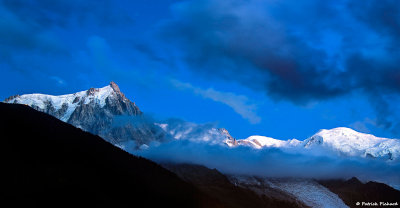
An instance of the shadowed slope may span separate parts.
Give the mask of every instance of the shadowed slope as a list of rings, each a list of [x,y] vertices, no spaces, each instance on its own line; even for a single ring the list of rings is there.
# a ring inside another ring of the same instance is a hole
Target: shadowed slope
[[[0,159],[2,173],[6,175],[1,178],[1,203],[10,202],[16,207],[24,206],[51,207],[155,207],[220,207],[216,202],[203,194],[191,185],[181,180],[174,174],[168,171],[151,161],[133,156],[98,137],[67,124],[49,115],[37,111],[27,106],[21,105],[0,103],[0,121],[1,143],[0,149],[1,155]]]
[[[232,184],[227,177],[215,169],[210,169],[204,166],[191,164],[173,164],[163,164],[163,166],[175,173],[184,180],[193,184],[199,188],[199,189],[208,194],[215,197],[228,206],[237,208],[242,207],[250,207],[257,208],[270,207],[283,208],[287,207],[293,208],[308,207],[294,200],[289,196],[279,192],[278,190],[272,190],[276,192],[274,195],[256,194],[253,190]],[[283,197],[277,197],[280,193]]]
[[[326,187],[331,191],[337,194],[348,206],[353,207],[358,207],[360,206],[355,204],[358,202],[377,202],[379,205],[379,202],[395,202],[399,203],[400,197],[400,191],[397,190],[385,184],[376,182],[371,182],[363,183],[354,177],[348,180],[323,180],[319,181],[320,184]],[[393,207],[400,207],[398,206],[390,206]]]

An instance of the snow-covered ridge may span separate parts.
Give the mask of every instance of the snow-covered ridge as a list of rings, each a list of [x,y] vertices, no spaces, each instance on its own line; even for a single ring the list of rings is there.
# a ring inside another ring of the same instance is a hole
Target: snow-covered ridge
[[[209,144],[222,144],[226,143],[230,146],[233,146],[228,142],[236,140],[232,137],[231,137],[229,133],[226,129],[220,128],[221,129],[215,128],[210,124],[197,124],[176,119],[171,119],[163,123],[154,123],[158,126],[169,135],[172,139],[177,140],[188,140],[194,142],[206,142]]]
[[[324,129],[304,141],[306,148],[312,148],[315,146],[321,146],[329,148],[340,151],[349,155],[354,156],[367,150],[378,147],[380,144],[391,141],[394,144],[399,143],[400,140],[394,139],[382,138],[369,134],[361,133],[353,130],[349,128],[340,127],[329,130]],[[371,156],[376,156],[375,154]]]
[[[269,137],[261,136],[255,135],[257,136],[251,136],[247,138],[242,140],[238,140],[239,145],[240,144],[247,145],[252,147],[258,149],[269,147],[281,148],[285,148],[297,146],[302,142],[296,139],[286,140],[280,140]]]
[[[56,112],[60,111],[60,115],[56,117],[65,122],[67,122],[73,112],[74,112],[78,105],[92,103],[101,107],[104,107],[106,104],[106,99],[111,96],[115,96],[119,89],[117,90],[112,86],[116,84],[112,82],[109,85],[102,88],[91,88],[87,90],[71,94],[61,95],[57,96],[44,94],[29,94],[13,96],[5,100],[6,103],[15,103],[28,105],[39,110],[43,111],[47,111],[52,110]]]
[[[349,128],[341,127],[328,130],[324,128],[312,136],[302,141],[296,139],[284,140],[275,139],[270,137],[254,135],[244,139],[236,139],[232,137],[226,129],[218,129],[202,125],[186,122],[169,122],[162,124],[156,124],[175,139],[185,139],[200,142],[207,142],[213,144],[227,145],[228,147],[247,146],[255,149],[276,148],[286,151],[299,152],[307,154],[308,152],[320,154],[331,153],[341,156],[358,157],[367,158],[365,157],[378,158],[385,160],[392,161],[400,159],[400,139],[381,138],[370,134],[360,133]]]
[[[390,160],[395,160],[400,158],[400,140],[398,139],[381,138],[370,134],[361,133],[349,128],[341,127],[330,129],[331,130],[323,129],[318,132],[304,141],[300,141],[295,139],[287,140],[280,140],[263,136],[251,136],[245,139],[237,140],[237,145],[246,145],[258,149],[274,147],[274,148],[289,149],[321,149],[334,151],[340,155],[351,156],[382,158]]]

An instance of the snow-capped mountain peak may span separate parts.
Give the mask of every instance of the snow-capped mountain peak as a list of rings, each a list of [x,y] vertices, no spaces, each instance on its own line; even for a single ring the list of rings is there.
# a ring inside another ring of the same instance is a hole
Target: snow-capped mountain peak
[[[119,145],[123,143],[130,142],[131,146],[137,146],[154,141],[160,140],[163,136],[159,134],[159,128],[153,124],[146,121],[139,108],[122,93],[116,83],[112,82],[108,85],[101,88],[91,88],[87,90],[78,92],[72,94],[60,95],[56,96],[43,94],[31,94],[12,96],[3,102],[22,104],[28,105],[37,110],[51,115],[61,120],[84,130],[100,136],[114,144]]]
[[[320,144],[324,144],[336,146],[351,145],[356,148],[361,149],[372,146],[387,139],[383,138],[376,137],[370,134],[361,133],[349,128],[343,127],[338,127],[330,130],[324,129],[321,130],[311,137],[306,140],[306,146],[311,146],[316,143]]]
[[[117,84],[112,81],[109,85],[101,88],[91,88],[87,90],[71,94],[61,95],[57,96],[37,93],[33,94],[18,95],[10,97],[5,100],[6,103],[12,103],[25,104],[30,106],[36,109],[50,114],[56,117],[65,122],[69,120],[72,114],[78,106],[87,105],[91,104],[102,108],[109,102],[115,101],[119,101],[127,103],[131,103],[120,90]],[[140,112],[138,108],[132,103],[138,113]]]
[[[387,156],[388,159],[394,159],[398,157],[400,152],[400,140],[396,139],[381,138],[370,134],[361,133],[349,128],[341,127],[328,130],[325,129],[321,130],[317,133],[304,141],[304,148],[317,148],[321,147],[331,149],[337,152],[350,156],[365,156],[380,157]]]
[[[297,150],[303,150],[307,151],[310,149],[319,149],[323,151],[331,151],[340,155],[345,156],[367,157],[388,159],[389,160],[395,160],[400,158],[400,140],[398,139],[381,138],[370,134],[361,133],[349,128],[343,127],[338,127],[330,130],[322,129],[312,136],[302,141],[297,140],[297,139],[283,140],[276,139],[269,137],[254,135],[256,136],[251,136],[245,139],[236,140],[235,145],[226,143],[231,147],[240,145],[249,146],[256,149],[271,148],[278,148],[286,151]]]

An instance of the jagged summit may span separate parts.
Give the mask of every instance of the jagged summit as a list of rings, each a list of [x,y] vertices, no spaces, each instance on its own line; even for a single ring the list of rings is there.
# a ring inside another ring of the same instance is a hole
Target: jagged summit
[[[109,84],[112,89],[116,92],[120,92],[119,86],[113,81],[111,81],[110,84]]]
[[[3,102],[10,103],[16,103],[28,105],[37,110],[48,113],[56,117],[65,122],[69,122],[68,121],[76,110],[83,106],[91,106],[95,108],[108,108],[113,111],[113,114],[121,114],[136,115],[141,114],[141,112],[135,103],[131,102],[120,90],[118,86],[115,82],[111,82],[110,85],[100,88],[91,88],[85,91],[69,94],[56,96],[44,94],[39,94],[37,93],[33,94],[17,95],[9,97]]]
[[[134,140],[139,144],[145,143],[145,141],[155,140],[154,130],[152,124],[145,124],[141,117],[142,113],[135,103],[129,100],[120,90],[119,86],[114,82],[110,82],[110,84],[101,88],[91,88],[87,90],[69,94],[56,96],[43,94],[30,94],[13,96],[5,100],[6,103],[15,103],[28,105],[35,109],[49,114],[63,121],[71,124],[82,129],[101,136],[107,140],[115,144],[119,144],[120,142]],[[121,122],[119,116],[125,116],[127,121],[133,120],[137,123],[142,123],[140,128],[127,122]]]
[[[4,102],[8,103],[10,101],[20,96],[21,95],[15,95],[11,96],[5,99]]]
[[[230,135],[230,134],[227,129],[223,128],[218,128],[220,129],[217,129],[224,138],[225,136],[225,142],[224,140],[225,144],[226,144],[231,147],[234,146],[238,145],[238,143],[236,139]]]
[[[111,87],[114,93],[122,99],[128,102],[132,102],[124,95],[126,94],[122,93],[119,87],[115,82],[111,81],[109,85],[109,87]],[[135,104],[134,101],[133,104]]]

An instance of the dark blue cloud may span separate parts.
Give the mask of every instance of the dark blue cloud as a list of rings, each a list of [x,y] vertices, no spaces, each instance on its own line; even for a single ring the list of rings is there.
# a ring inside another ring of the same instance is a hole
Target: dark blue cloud
[[[114,38],[111,43],[128,41],[131,35],[127,32],[135,25],[134,16],[130,13],[135,6],[127,1],[111,1],[107,0],[101,1],[37,1],[33,0],[25,1],[18,0],[14,1],[5,0],[0,2],[0,60],[6,76],[17,80],[28,79],[36,92],[45,91],[56,94],[67,93],[72,89],[76,91],[101,83],[100,86],[118,77],[119,72],[113,73],[117,64],[110,63],[116,55],[108,57],[100,57],[104,59],[103,63],[99,62],[99,52],[106,56],[111,49],[100,48],[102,51],[92,51],[99,48],[103,39],[102,46],[108,46],[110,37]],[[22,83],[10,82],[11,87],[17,88]]]
[[[328,99],[361,91],[368,97],[378,96],[376,107],[390,103],[383,95],[391,94],[396,96],[400,95],[400,69],[398,63],[400,59],[399,37],[400,25],[400,4],[395,1],[343,1],[262,1],[252,0],[246,1],[232,0],[228,1],[194,0],[175,4],[172,8],[174,18],[164,22],[160,27],[160,36],[183,51],[183,58],[188,67],[205,76],[234,81],[250,88],[266,92],[269,96],[278,100],[289,100],[297,104],[301,104]],[[393,128],[395,120],[381,119],[380,125]],[[387,116],[382,110],[376,109],[382,119]]]
[[[359,20],[363,22],[367,25],[373,30],[380,34],[385,38],[389,38],[392,39],[394,45],[392,47],[388,46],[389,48],[394,49],[399,44],[400,32],[400,9],[399,2],[394,0],[379,1],[377,0],[367,0],[360,3],[354,1],[350,1],[348,5],[353,15]]]
[[[318,129],[344,126],[370,118],[378,125],[372,133],[377,134],[375,130],[380,127],[393,130],[398,129],[399,108],[392,104],[399,100],[399,76],[397,64],[399,59],[399,7],[396,1],[327,1],[308,0],[304,1],[276,1],[240,0],[218,1],[205,0],[183,1],[166,0],[155,3],[144,0],[103,0],[99,1],[3,0],[0,4],[0,65],[2,72],[0,94],[4,98],[14,94],[33,93],[63,94],[106,85],[112,80],[121,85],[125,93],[145,107],[152,106],[149,111],[164,114],[166,105],[170,110],[168,114],[197,122],[220,120],[223,126],[241,132],[240,138],[254,133],[289,138],[294,136],[304,138]],[[246,124],[230,110],[211,102],[205,107],[206,100],[177,90],[169,85],[171,78],[202,88],[242,94],[252,100],[260,100],[263,120],[258,126]],[[294,115],[301,116],[304,124],[298,125],[296,120],[289,125],[293,132],[285,134],[288,122],[285,118]],[[342,117],[327,121],[320,113],[332,109]],[[350,97],[355,100],[347,110],[337,106],[338,101]],[[342,120],[344,114],[355,109],[363,113]],[[368,111],[370,107],[364,103],[368,101],[375,109],[379,117]],[[289,101],[296,105],[285,102],[271,103],[269,99]],[[207,112],[189,110],[187,106]],[[385,135],[398,138],[399,133]],[[165,102],[159,105],[161,96]],[[276,108],[282,110],[272,112]]]
[[[5,0],[2,5],[18,16],[22,21],[29,22],[36,25],[38,27],[46,28],[54,26],[66,27],[72,24],[77,24],[83,26],[88,23],[104,26],[117,25],[130,23],[134,21],[132,17],[129,14],[124,6],[129,1],[120,1],[116,2],[111,0],[93,1],[65,0],[56,1],[46,0],[37,1],[33,0],[24,1],[22,0]]]

